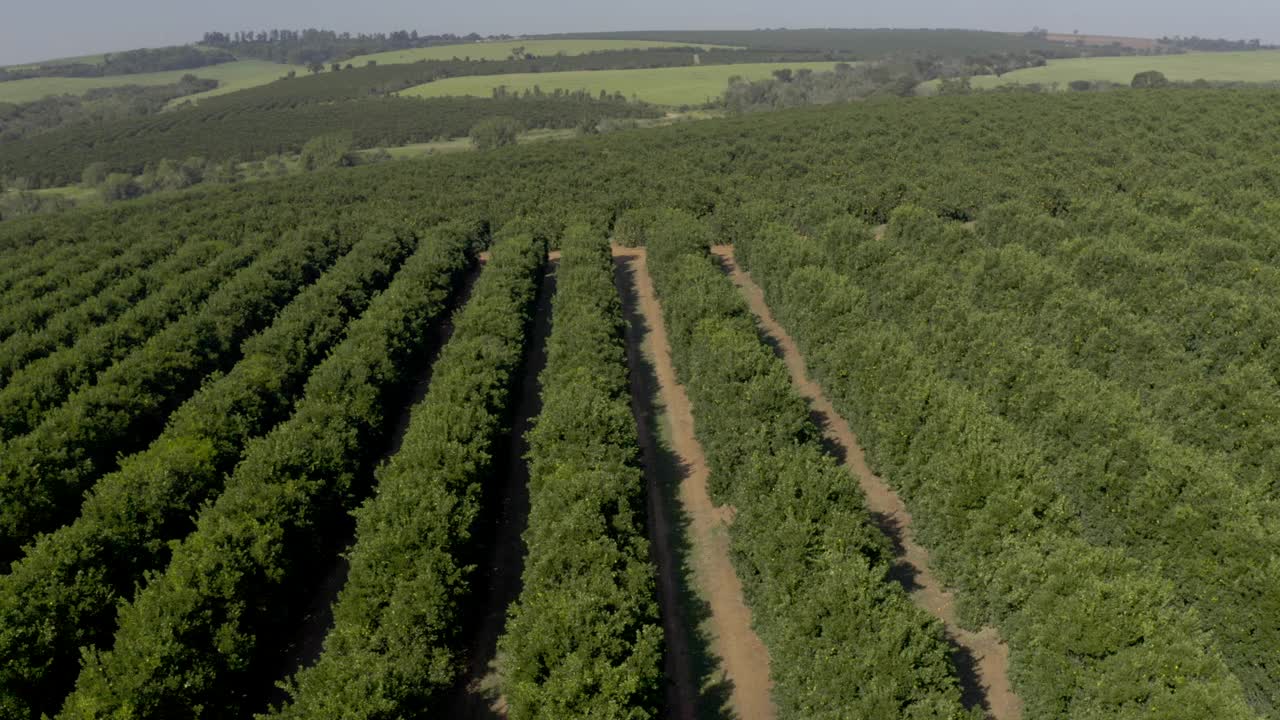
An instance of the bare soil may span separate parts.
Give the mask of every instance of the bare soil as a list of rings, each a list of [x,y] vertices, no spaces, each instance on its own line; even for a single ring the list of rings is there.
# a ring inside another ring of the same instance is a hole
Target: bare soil
[[[661,420],[670,427],[672,450],[681,469],[674,511],[682,515],[692,574],[691,582],[707,605],[707,623],[710,630],[710,650],[720,662],[726,679],[728,708],[733,716],[745,720],[769,720],[777,716],[770,693],[772,687],[768,651],[752,628],[751,614],[744,601],[742,586],[730,560],[728,530],[734,515],[732,507],[715,507],[707,493],[708,463],[695,435],[692,405],[684,388],[677,380],[661,309],[647,270],[645,249],[614,247],[614,254],[620,270],[620,286],[631,323],[629,335],[633,376],[646,374],[633,362],[642,355],[649,365],[655,387],[633,383],[637,406],[659,406],[664,410]],[[664,612],[672,663],[668,668],[674,684],[672,703],[676,717],[691,717],[691,682],[678,676],[689,672],[690,638],[680,638],[679,623],[673,624],[672,612]],[[652,505],[666,502],[654,476],[654,422],[638,412],[645,435],[646,464],[649,469],[651,517],[655,553],[670,552],[673,529],[663,507],[652,513]],[[666,611],[679,604],[673,599],[678,561],[670,555],[659,559],[660,595]]]
[[[736,263],[733,246],[712,247],[712,252],[719,256],[733,281],[744,293],[760,327],[785,362],[799,392],[808,399],[816,419],[848,471],[860,484],[872,515],[891,540],[898,555],[899,565],[893,575],[904,584],[914,603],[942,621],[951,642],[966,701],[971,706],[980,706],[995,720],[1019,720],[1022,716],[1022,702],[1012,690],[1008,670],[1008,648],[994,628],[985,627],[976,632],[963,629],[958,623],[953,594],[947,591],[931,570],[929,552],[915,541],[911,516],[899,495],[868,467],[863,449],[849,425],[837,412],[819,385],[809,378],[803,357],[794,341],[772,315],[760,287]]]

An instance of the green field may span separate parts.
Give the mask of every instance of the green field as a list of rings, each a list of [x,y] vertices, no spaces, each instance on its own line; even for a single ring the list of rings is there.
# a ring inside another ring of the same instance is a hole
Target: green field
[[[1115,57],[1072,59],[1052,61],[1045,67],[1025,69],[1006,74],[1002,77],[984,76],[973,78],[973,86],[983,88],[989,88],[1004,84],[1057,83],[1064,89],[1068,83],[1074,80],[1107,81],[1128,84],[1139,71],[1156,70],[1164,73],[1170,80],[1187,81],[1202,79],[1211,81],[1274,82],[1280,81],[1280,50],[1224,53],[1191,53],[1180,55],[1137,57]]]
[[[570,91],[585,90],[594,94],[604,90],[610,93],[621,92],[628,97],[661,105],[677,106],[701,104],[721,97],[731,77],[738,76],[753,80],[767,78],[775,70],[786,68],[830,71],[836,64],[829,62],[812,63],[768,63],[630,70],[582,71],[547,73],[534,73],[450,78],[409,89],[400,94],[409,97],[434,97],[466,95],[488,97],[497,86],[505,86],[514,92],[539,87],[544,93],[560,89]]]
[[[194,69],[88,78],[34,78],[0,83],[0,102],[20,103],[33,101],[51,95],[69,94],[78,95],[97,88],[131,85],[159,85],[175,83],[185,74],[193,74],[199,77],[218,80],[220,85],[217,89],[189,97],[195,99],[218,95],[264,84],[284,76],[292,69],[304,74],[305,68],[291,66],[256,60],[245,60]]]
[[[514,48],[524,47],[526,52],[536,56],[569,55],[579,55],[594,52],[685,46],[712,47],[728,47],[663,41],[621,40],[557,39],[553,40],[534,40],[468,43],[418,48],[359,56],[343,62],[361,66],[372,60],[380,64],[401,64],[427,60],[446,60],[467,58],[473,60],[503,60],[508,58]]]

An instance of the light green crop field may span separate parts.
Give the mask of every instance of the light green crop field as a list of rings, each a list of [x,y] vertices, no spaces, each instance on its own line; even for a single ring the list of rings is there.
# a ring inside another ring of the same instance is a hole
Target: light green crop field
[[[691,47],[722,48],[727,46],[703,45],[692,45],[687,43],[637,40],[588,40],[556,39],[552,40],[539,40],[483,42],[435,46],[359,56],[342,62],[361,67],[371,60],[381,64],[403,64],[426,60],[450,60],[454,58],[476,60],[503,60],[509,57],[513,49],[523,47],[525,52],[538,56],[549,56],[558,54],[577,55],[594,52],[663,47]]]
[[[49,95],[73,94],[80,95],[92,89],[128,85],[160,85],[174,83],[187,74],[220,81],[217,89],[183,99],[196,99],[223,94],[268,83],[284,76],[292,69],[305,74],[305,68],[255,60],[245,60],[193,69],[91,78],[37,78],[0,82],[0,102],[22,103],[40,99]]]
[[[488,97],[497,86],[505,86],[513,92],[538,87],[544,92],[585,90],[595,95],[604,90],[610,93],[620,92],[629,97],[656,104],[673,106],[701,104],[721,97],[731,77],[737,76],[751,80],[768,78],[775,69],[811,69],[818,72],[833,70],[835,62],[814,63],[768,63],[626,70],[580,71],[449,78],[408,89],[400,94],[409,97],[471,96]]]
[[[1087,58],[1052,61],[1044,67],[1019,70],[1000,77],[988,76],[973,77],[973,87],[990,88],[1005,84],[1058,83],[1063,90],[1072,80],[1108,81],[1128,84],[1138,72],[1154,70],[1164,73],[1170,80],[1189,81],[1200,79],[1213,81],[1264,82],[1280,82],[1280,51],[1254,51],[1221,53],[1191,53],[1179,55]]]

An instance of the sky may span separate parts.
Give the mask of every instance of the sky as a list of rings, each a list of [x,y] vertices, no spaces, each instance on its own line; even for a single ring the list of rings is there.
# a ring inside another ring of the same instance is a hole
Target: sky
[[[396,0],[213,0],[197,3],[185,0],[59,0],[53,3],[6,0],[7,10],[0,14],[0,64],[13,64],[75,55],[178,44],[197,40],[207,29],[224,31],[314,27],[355,32],[413,29],[426,33],[534,34],[538,33],[658,29],[746,29],[762,27],[936,27],[1023,31],[1039,26],[1055,31],[1138,36],[1195,35],[1280,42],[1280,2],[1273,0],[991,0],[960,2],[953,0],[839,0],[645,0],[639,3],[592,0],[471,0],[467,2]]]

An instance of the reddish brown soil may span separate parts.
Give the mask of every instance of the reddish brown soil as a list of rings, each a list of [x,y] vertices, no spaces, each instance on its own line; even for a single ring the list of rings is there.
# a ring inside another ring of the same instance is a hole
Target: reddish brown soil
[[[651,365],[646,365],[641,348],[649,331],[641,312],[635,286],[635,265],[640,262],[636,256],[617,256],[615,260],[615,280],[626,318],[627,358],[630,370],[631,403],[636,422],[645,470],[648,532],[651,540],[651,556],[658,570],[657,587],[665,640],[664,671],[666,678],[665,716],[679,720],[697,720],[698,698],[690,639],[687,633],[688,622],[680,603],[679,563],[672,542],[673,523],[664,498],[658,467],[657,428],[653,427],[654,410],[651,399],[657,388],[653,387]]]
[[[772,701],[768,651],[752,628],[750,612],[744,603],[742,586],[729,557],[728,528],[734,518],[732,508],[714,506],[707,491],[708,466],[702,449],[695,436],[692,406],[685,390],[677,380],[660,305],[647,270],[644,249],[615,247],[615,256],[628,266],[632,281],[628,296],[646,326],[631,338],[652,362],[660,404],[664,406],[671,429],[673,449],[685,471],[678,488],[678,501],[688,521],[687,530],[693,556],[693,581],[710,607],[711,650],[721,661],[731,687],[728,703],[734,715],[743,720],[769,720],[777,715]]]
[[[975,633],[960,627],[957,620],[954,596],[945,589],[931,570],[929,552],[915,541],[911,516],[902,500],[888,484],[870,470],[860,443],[847,422],[837,413],[820,386],[809,378],[803,358],[795,342],[773,317],[761,289],[736,263],[732,246],[717,246],[711,250],[722,259],[734,282],[743,292],[762,330],[772,342],[785,362],[799,392],[807,398],[828,439],[843,457],[845,467],[860,484],[872,516],[881,520],[883,530],[889,535],[912,582],[907,588],[914,603],[943,622],[949,639],[972,661],[973,677],[961,677],[967,697],[981,706],[997,720],[1019,720],[1022,715],[1022,703],[1012,690],[1008,673],[1008,648],[995,629],[987,627]]]

